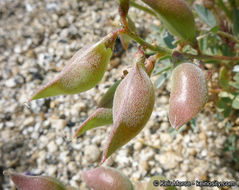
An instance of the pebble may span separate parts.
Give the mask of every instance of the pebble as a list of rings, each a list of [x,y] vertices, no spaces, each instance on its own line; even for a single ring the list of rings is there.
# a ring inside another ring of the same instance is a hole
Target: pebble
[[[100,153],[99,148],[95,145],[88,145],[90,146],[86,146],[84,150],[84,155],[86,160],[91,163],[94,162],[96,162],[100,157]]]
[[[53,153],[57,151],[58,147],[54,141],[51,141],[47,146],[49,152]]]
[[[5,83],[5,86],[9,88],[11,88],[16,87],[17,83],[15,82],[14,78],[10,78],[12,79],[8,79]]]

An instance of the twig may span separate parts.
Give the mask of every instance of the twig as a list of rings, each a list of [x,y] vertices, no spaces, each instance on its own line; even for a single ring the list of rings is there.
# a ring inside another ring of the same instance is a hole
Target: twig
[[[239,57],[233,57],[225,56],[209,55],[202,54],[200,55],[195,55],[187,53],[184,53],[182,54],[189,58],[194,59],[205,59],[216,60],[223,61],[221,60],[228,61],[239,61]]]
[[[228,38],[231,39],[231,40],[236,42],[239,43],[239,39],[238,39],[234,36],[228,33],[222,31],[218,31],[217,34]]]

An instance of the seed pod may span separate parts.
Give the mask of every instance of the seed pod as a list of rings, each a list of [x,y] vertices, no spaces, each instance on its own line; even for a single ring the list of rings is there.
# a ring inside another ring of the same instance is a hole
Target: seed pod
[[[42,176],[29,176],[10,172],[9,174],[11,179],[17,187],[20,190],[59,190],[66,190],[65,186],[59,181],[56,179],[52,177]]]
[[[99,108],[112,108],[113,104],[113,100],[115,92],[118,86],[122,80],[119,80],[113,84],[103,96],[99,102],[98,105]]]
[[[170,96],[169,113],[169,119],[172,126],[176,129],[180,128],[182,125],[192,119],[203,107],[207,101],[208,94],[206,78],[203,72],[199,67],[194,64],[188,63],[184,63],[177,66],[174,70],[172,74],[172,87]]]
[[[119,148],[125,144],[133,138],[140,132],[147,122],[152,112],[155,98],[153,85],[147,73],[143,64],[145,60],[144,58],[140,57],[140,52],[135,58],[135,62],[133,67],[127,75],[121,82],[116,90],[113,102],[113,127],[104,150],[102,162],[103,162],[113,153]]]
[[[75,134],[74,137],[78,137],[79,136],[85,132],[91,129],[106,125],[112,124],[113,123],[112,114],[112,109],[106,108],[98,108],[95,112],[88,117],[88,119],[83,122]]]
[[[86,48],[80,49],[70,60],[68,64],[62,71],[62,72],[57,75],[56,78],[38,90],[29,100],[30,101],[36,99],[42,98],[64,94],[73,94],[78,93],[89,90],[97,84],[102,78],[105,72],[111,56],[112,52],[113,45],[116,38],[116,34],[112,33],[94,45]]]
[[[190,7],[188,6],[184,0],[141,0],[155,10],[159,17],[167,28],[172,34],[192,43],[196,42],[195,41],[196,35],[195,23],[193,14]]]
[[[95,190],[132,190],[134,189],[132,184],[128,178],[117,170],[112,168],[106,167],[102,167],[103,166],[87,171],[83,172],[82,175],[83,179],[87,185]]]

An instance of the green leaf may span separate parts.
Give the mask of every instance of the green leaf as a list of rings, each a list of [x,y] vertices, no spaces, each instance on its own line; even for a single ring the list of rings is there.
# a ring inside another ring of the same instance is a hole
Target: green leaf
[[[77,137],[87,131],[91,129],[106,125],[112,124],[113,123],[112,110],[113,109],[103,108],[98,108],[95,112],[88,117],[88,119],[83,122],[75,134],[74,137]]]
[[[161,87],[164,82],[165,82],[169,75],[169,72],[167,72],[163,74],[156,80],[155,84],[156,88],[157,88]]]
[[[174,40],[174,38],[170,33],[166,32],[166,34],[163,39],[168,48],[173,49],[177,47],[175,46],[177,45],[173,44]]]
[[[210,10],[201,5],[197,4],[195,6],[196,12],[197,10],[198,15],[207,25],[211,27],[215,27],[217,24],[215,17],[211,12]]]
[[[233,78],[235,81],[239,83],[239,73],[237,73]]]
[[[224,88],[223,89],[227,90],[230,89],[229,80],[230,82],[231,76],[230,71],[227,71],[229,70],[225,67],[223,67],[220,69],[219,76],[219,81],[220,85]]]
[[[217,104],[217,107],[221,109],[225,109],[229,106],[231,105],[232,100],[231,99],[227,97],[223,97],[222,99],[221,97]]]
[[[233,87],[237,89],[239,89],[239,82],[234,82],[230,81],[229,84]]]
[[[234,8],[233,11],[233,33],[238,36],[239,34],[239,10],[236,8]]]
[[[232,103],[232,107],[235,109],[239,109],[239,95],[237,95],[233,101]]]

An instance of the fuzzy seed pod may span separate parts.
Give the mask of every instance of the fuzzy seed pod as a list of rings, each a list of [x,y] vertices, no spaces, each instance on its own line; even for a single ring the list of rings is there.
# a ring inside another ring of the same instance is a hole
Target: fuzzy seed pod
[[[203,107],[206,104],[208,95],[207,84],[206,78],[203,72],[199,67],[194,64],[188,63],[184,63],[179,65],[173,70],[172,77],[172,87],[170,96],[169,113],[169,119],[172,126],[176,129],[180,128],[184,124],[193,118]]]
[[[87,185],[95,190],[132,190],[134,189],[132,184],[128,178],[117,170],[112,168],[106,167],[100,167],[87,171],[83,172],[82,175],[83,179]]]
[[[61,182],[56,179],[52,177],[42,176],[29,176],[10,172],[9,174],[11,179],[17,187],[20,190],[59,190],[66,190],[70,188],[66,188]]]
[[[112,124],[113,123],[112,114],[112,109],[108,108],[99,108],[94,112],[84,121],[76,132],[74,136],[74,137],[78,137],[79,136],[85,132],[91,129],[106,125]]]
[[[73,94],[78,93],[89,90],[95,86],[102,78],[107,68],[112,52],[113,45],[116,38],[116,34],[112,33],[94,45],[89,47],[82,48],[71,58],[69,62],[63,70],[54,79],[44,86],[37,91],[29,100],[30,101],[36,99],[65,94]]]
[[[195,41],[196,35],[195,23],[193,14],[190,7],[188,6],[184,0],[141,0],[148,5],[154,10],[155,10],[159,17],[167,28],[172,34],[192,43],[192,45]]]
[[[116,90],[113,102],[113,127],[111,133],[104,150],[102,162],[106,159],[119,148],[125,144],[137,135],[143,128],[149,119],[153,109],[154,103],[155,98],[153,85],[149,77],[143,64],[145,59],[137,55],[136,54],[135,60],[136,60],[133,67],[127,75],[121,82]]]

